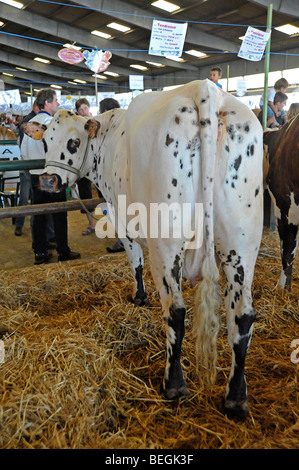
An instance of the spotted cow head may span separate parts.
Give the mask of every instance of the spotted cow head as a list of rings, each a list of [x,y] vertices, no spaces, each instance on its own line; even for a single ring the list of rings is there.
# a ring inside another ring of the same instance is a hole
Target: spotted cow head
[[[60,190],[62,186],[72,186],[75,182],[86,174],[88,170],[86,166],[89,147],[89,138],[93,140],[96,136],[101,123],[93,119],[86,121],[86,119],[69,111],[62,110],[57,112],[49,124],[47,125],[32,121],[22,124],[22,130],[29,136],[38,140],[42,140],[46,158],[46,162],[45,166],[46,172],[40,178],[41,189],[51,192],[56,192]]]

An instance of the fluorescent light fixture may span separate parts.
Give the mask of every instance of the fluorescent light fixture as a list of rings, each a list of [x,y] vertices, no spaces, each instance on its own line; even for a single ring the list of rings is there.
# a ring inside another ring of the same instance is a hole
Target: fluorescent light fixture
[[[48,60],[43,58],[37,57],[35,58],[34,59],[34,60],[42,63],[48,64],[51,62]]]
[[[104,76],[99,74],[93,74],[92,76],[100,79],[105,80],[108,78]]]
[[[152,65],[158,67],[165,67],[165,65],[163,64],[158,63],[149,61],[146,61],[147,64]]]
[[[14,67],[18,70],[23,71],[27,71],[27,69],[20,67],[16,67],[18,66]]]
[[[103,72],[104,74],[109,75],[113,77],[119,77],[119,74],[114,72],[108,71],[107,70]]]
[[[130,67],[144,71],[149,69],[148,68],[144,66],[137,64],[131,64]]]
[[[277,27],[273,28],[281,32],[291,36],[292,35],[297,34],[299,33],[299,29],[298,27],[291,24],[287,24]]]
[[[83,80],[78,79],[74,79],[74,82],[77,82],[82,84],[86,84],[87,82]]]
[[[1,73],[6,76],[13,77],[13,75],[9,73],[3,72]]]
[[[0,0],[1,3],[5,3],[11,6],[15,7],[19,9],[22,9],[24,6],[25,5],[21,3],[13,0]]]
[[[4,25],[4,22],[0,21],[0,27]]]
[[[78,83],[71,81],[69,81],[67,82],[73,85],[78,85]]]
[[[182,57],[172,56],[165,56],[166,58],[174,61],[180,62],[184,62],[184,59],[180,58]]]
[[[33,89],[33,91],[38,92],[41,90],[39,89]]]
[[[101,37],[105,39],[111,38],[111,35],[107,33],[102,32],[97,30],[93,30],[92,32],[91,30],[91,34]]]
[[[130,30],[131,28],[115,22],[113,22],[109,24],[106,26],[117,30],[122,32],[126,32]]]
[[[62,89],[62,87],[58,85],[52,84],[49,86],[56,89]]]
[[[185,51],[187,54],[192,55],[199,58],[200,57],[205,57],[206,55],[206,54],[196,50],[192,49],[192,50]]]
[[[180,6],[174,4],[163,0],[159,0],[152,3],[150,4],[153,6],[159,8],[168,12],[172,12],[177,10],[180,9]]]

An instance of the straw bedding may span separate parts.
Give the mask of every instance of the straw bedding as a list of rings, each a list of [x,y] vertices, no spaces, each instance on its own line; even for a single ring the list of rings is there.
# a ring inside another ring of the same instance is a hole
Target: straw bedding
[[[5,361],[0,366],[1,375],[0,392],[0,448],[46,449],[176,449],[297,448],[299,440],[298,397],[298,366],[291,361],[291,341],[299,337],[298,295],[299,291],[298,259],[295,264],[292,293],[284,292],[274,288],[280,272],[279,245],[277,234],[265,231],[255,274],[253,289],[254,302],[259,313],[247,359],[247,379],[251,412],[245,422],[230,420],[221,413],[221,401],[230,368],[230,349],[227,342],[224,309],[220,311],[222,327],[218,339],[218,372],[216,384],[210,390],[202,383],[195,370],[194,344],[191,334],[193,302],[195,291],[187,281],[182,285],[187,309],[186,332],[183,349],[183,367],[191,395],[176,402],[168,402],[161,397],[160,389],[165,363],[165,337],[160,305],[147,262],[145,269],[145,280],[151,304],[151,308],[135,308],[131,302],[132,276],[125,254],[99,256],[86,263],[81,261],[28,268],[19,271],[1,272],[1,284],[0,336],[5,346]]]

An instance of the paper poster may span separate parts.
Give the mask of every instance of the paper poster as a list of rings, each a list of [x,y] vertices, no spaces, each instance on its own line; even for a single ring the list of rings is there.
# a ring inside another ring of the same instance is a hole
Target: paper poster
[[[143,90],[144,88],[144,79],[143,75],[129,75],[129,86],[130,90]]]
[[[149,50],[149,54],[160,56],[173,56],[180,57],[182,53],[187,29],[187,23],[172,23],[165,21],[157,20],[153,20]]]
[[[0,94],[0,105],[8,105],[12,104],[13,105],[20,104],[21,102],[21,98],[19,89],[16,89],[14,90],[1,91]]]
[[[253,61],[258,61],[262,59],[264,51],[270,35],[270,31],[264,32],[256,29],[252,27],[248,27],[245,37],[243,41],[239,52],[238,57],[248,60]]]

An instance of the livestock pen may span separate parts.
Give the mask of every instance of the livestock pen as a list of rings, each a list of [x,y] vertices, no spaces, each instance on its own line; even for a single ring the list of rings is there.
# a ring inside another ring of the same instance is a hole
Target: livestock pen
[[[298,449],[299,424],[298,413],[298,366],[294,340],[299,339],[299,260],[295,260],[292,293],[275,289],[281,266],[278,235],[265,228],[253,283],[253,298],[258,314],[246,362],[246,373],[251,411],[246,421],[230,420],[221,413],[221,401],[230,368],[230,356],[223,305],[220,311],[221,327],[218,339],[218,371],[216,383],[210,390],[201,381],[196,372],[193,337],[191,331],[195,289],[185,280],[183,287],[187,310],[182,362],[190,395],[178,401],[167,401],[161,396],[160,389],[165,363],[165,332],[159,300],[152,280],[147,256],[144,275],[150,302],[150,307],[135,307],[130,301],[132,274],[125,253],[109,255],[105,248],[114,240],[99,240],[95,235],[81,237],[86,218],[78,212],[68,214],[70,246],[81,252],[81,260],[63,263],[52,262],[47,265],[34,266],[29,223],[27,219],[23,236],[15,239],[10,219],[0,220],[1,246],[0,339],[4,345],[4,356],[0,368],[0,448],[5,449],[270,449]]]

